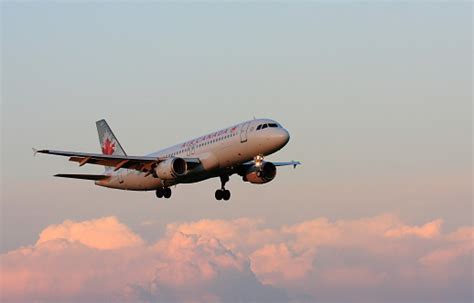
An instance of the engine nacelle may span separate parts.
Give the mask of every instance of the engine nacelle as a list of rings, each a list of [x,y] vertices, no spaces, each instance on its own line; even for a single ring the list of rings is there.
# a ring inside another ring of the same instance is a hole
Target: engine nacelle
[[[243,176],[243,180],[254,184],[262,184],[267,183],[271,181],[275,178],[276,174],[276,167],[273,163],[269,162],[262,162],[260,166],[258,167],[255,165],[248,169]]]
[[[159,178],[163,180],[167,180],[174,179],[187,173],[187,164],[185,160],[181,158],[169,158],[159,163],[155,169],[156,174]]]

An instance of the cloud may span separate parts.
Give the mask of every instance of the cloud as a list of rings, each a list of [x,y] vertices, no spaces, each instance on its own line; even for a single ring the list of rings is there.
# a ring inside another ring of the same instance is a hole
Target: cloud
[[[215,238],[197,235],[187,235],[180,232],[176,232],[154,245],[151,249],[161,255],[151,282],[143,286],[133,285],[134,292],[150,301],[179,302],[287,302],[287,297],[285,292],[260,283],[251,270],[249,262],[245,256],[234,253],[223,245]]]
[[[474,249],[474,228],[470,227],[462,227],[452,233],[445,236],[446,243],[442,245],[443,247],[437,249],[427,254],[420,258],[420,262],[425,266],[440,267],[445,267],[450,265],[457,259],[464,257],[470,257]]]
[[[232,220],[210,220],[206,219],[187,223],[175,223],[166,225],[168,233],[172,233],[178,231],[188,234],[197,234],[209,236],[217,238],[229,248],[234,249],[238,248],[247,253],[252,251],[261,246],[262,242],[267,242],[279,236],[277,230],[270,229],[263,226],[264,221],[260,219],[250,218],[240,218]]]
[[[45,243],[45,242],[57,239],[63,239],[72,242],[78,242],[89,247],[100,249],[114,249],[139,245],[143,244],[142,238],[130,231],[128,227],[122,224],[114,217],[105,217],[99,219],[87,221],[77,222],[69,220],[64,221],[62,224],[52,225],[43,230],[40,235],[37,244]]]
[[[312,268],[312,263],[314,256],[313,252],[299,255],[294,252],[284,243],[276,244],[267,245],[257,250],[250,255],[253,271],[257,273],[262,282],[270,284],[276,284],[280,281],[285,281],[302,279]]]
[[[41,302],[60,301],[88,302],[92,297],[94,301],[107,301],[120,295],[120,289],[124,287],[130,279],[139,280],[151,276],[153,272],[147,272],[146,267],[138,262],[137,258],[148,256],[142,239],[114,217],[106,217],[94,220],[78,222],[67,220],[61,224],[49,226],[41,232],[38,240],[35,245],[18,249],[1,255],[1,291],[2,301],[9,302],[22,302],[37,301]],[[138,267],[132,271],[131,264]]]
[[[342,266],[334,268],[328,269],[321,272],[322,281],[324,281],[325,287],[344,287],[371,288],[375,288],[385,281],[388,277],[387,273],[379,272],[364,266]]]
[[[251,269],[262,283],[285,289],[290,293],[303,293],[326,301],[357,301],[348,294],[357,293],[361,301],[376,300],[385,295],[395,301],[405,300],[426,301],[444,299],[472,301],[469,283],[473,281],[471,273],[472,261],[467,258],[472,252],[472,227],[463,227],[453,233],[443,234],[441,230],[443,219],[435,219],[420,225],[409,225],[393,214],[382,214],[373,217],[350,220],[342,220],[332,221],[326,218],[318,218],[272,229],[266,228],[263,221],[255,219],[221,220],[208,220],[168,225],[168,231],[202,234],[220,239],[235,252],[247,255],[251,262]],[[445,262],[444,272],[435,272],[426,265]],[[403,293],[410,293],[408,297],[404,297]],[[437,279],[441,276],[449,278]],[[452,293],[447,291],[457,289]]]
[[[473,237],[474,227],[466,226],[449,233],[442,233],[442,219],[436,219],[420,225],[409,225],[393,215],[383,214],[375,217],[333,221],[323,218],[317,218],[290,225],[268,228],[262,219],[242,218],[231,220],[206,220],[169,224],[163,237],[154,243],[147,243],[114,216],[79,222],[67,220],[60,224],[47,227],[42,231],[36,244],[1,254],[1,300],[7,302],[53,301],[80,302],[126,301],[163,302],[310,302],[317,300],[330,301],[471,301]]]
[[[403,225],[386,231],[385,234],[386,237],[398,238],[406,236],[417,236],[423,238],[432,238],[438,236],[440,233],[441,226],[443,222],[440,218],[424,225],[420,227],[416,226],[409,226]]]
[[[75,222],[67,220],[61,224],[49,226],[41,232],[40,237],[35,245],[18,249],[1,255],[1,302],[15,301],[24,302],[36,301],[75,302],[134,301],[193,302],[283,302],[288,300],[284,291],[262,284],[250,269],[250,263],[245,256],[234,253],[223,245],[215,238],[193,234],[188,235],[178,231],[167,235],[154,244],[146,245],[141,238],[112,216],[89,221]]]

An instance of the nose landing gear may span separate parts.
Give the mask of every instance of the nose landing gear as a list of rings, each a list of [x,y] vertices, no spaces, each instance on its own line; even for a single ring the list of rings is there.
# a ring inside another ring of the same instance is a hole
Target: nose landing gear
[[[156,197],[159,198],[163,198],[163,197],[167,199],[171,197],[172,192],[170,188],[166,187],[167,188],[158,188],[156,191]]]
[[[216,190],[215,194],[215,198],[218,200],[223,200],[227,201],[229,200],[231,195],[230,191],[225,189],[225,185],[229,180],[229,176],[225,175],[221,176],[220,175],[221,185],[221,189]]]

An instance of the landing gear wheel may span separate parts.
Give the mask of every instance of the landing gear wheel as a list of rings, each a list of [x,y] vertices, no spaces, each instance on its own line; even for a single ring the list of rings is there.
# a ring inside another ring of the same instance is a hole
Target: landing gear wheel
[[[168,198],[166,199],[170,198],[172,193],[170,188],[164,188],[163,190],[163,194],[164,198]]]
[[[230,198],[231,194],[229,190],[223,190],[222,192],[223,200],[228,201]]]
[[[221,177],[220,175],[221,185],[221,189],[216,190],[215,194],[215,198],[218,200],[223,200],[227,201],[229,200],[231,195],[229,191],[225,189],[225,185],[229,180],[229,176],[227,175],[222,175]]]
[[[164,194],[163,190],[162,188],[158,188],[156,191],[156,197],[158,198],[162,198]]]

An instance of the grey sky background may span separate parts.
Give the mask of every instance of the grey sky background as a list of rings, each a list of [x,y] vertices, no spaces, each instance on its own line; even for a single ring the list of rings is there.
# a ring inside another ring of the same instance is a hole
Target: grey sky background
[[[470,3],[397,3],[333,4],[328,2],[310,3],[230,3],[224,4],[116,3],[35,4],[11,2],[2,4],[2,102],[1,107],[2,151],[2,252],[34,242],[39,231],[46,226],[67,219],[81,220],[114,215],[150,240],[157,239],[156,230],[171,222],[210,218],[256,217],[265,219],[268,225],[281,225],[321,216],[337,219],[357,218],[391,212],[414,224],[437,218],[443,218],[445,230],[472,223],[472,9]],[[292,133],[289,145],[268,160],[299,160],[304,164],[297,169],[281,168],[275,181],[263,186],[250,185],[233,176],[228,186],[233,195],[230,203],[218,203],[212,196],[219,184],[218,179],[192,185],[180,185],[175,189],[171,200],[157,200],[152,192],[138,193],[102,189],[87,182],[53,179],[56,172],[99,173],[100,167],[77,167],[65,158],[32,155],[31,147],[84,151],[100,151],[94,121],[106,118],[128,154],[145,154],[222,127],[254,117],[275,118]]]

